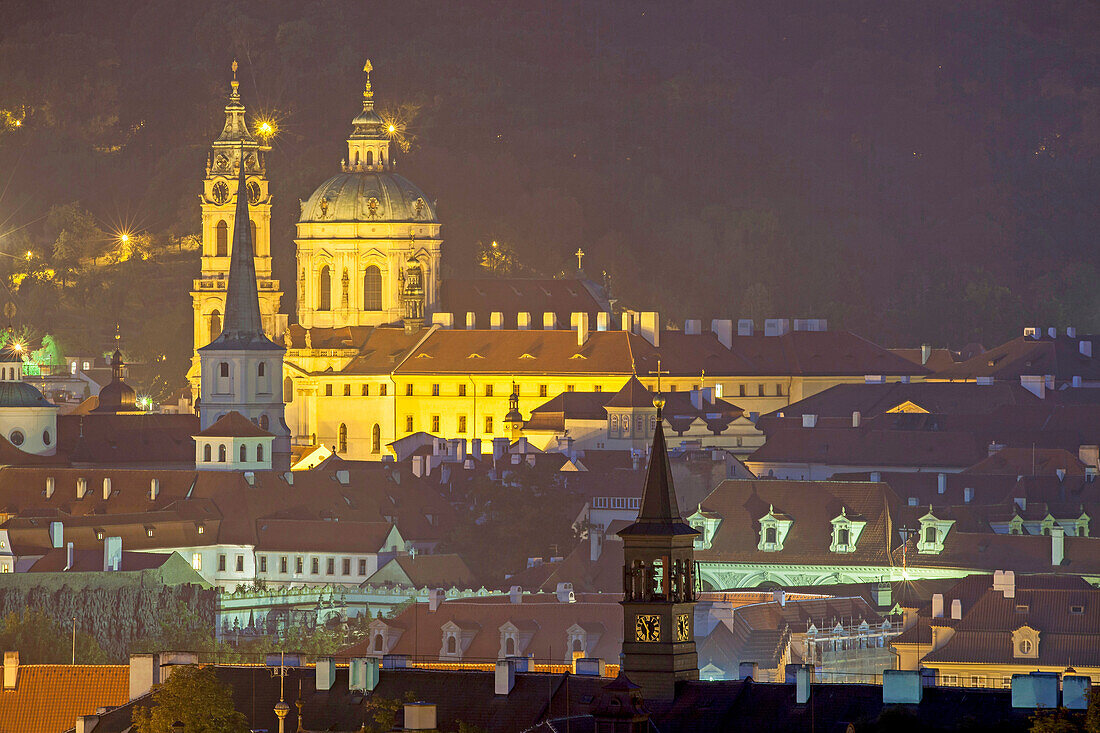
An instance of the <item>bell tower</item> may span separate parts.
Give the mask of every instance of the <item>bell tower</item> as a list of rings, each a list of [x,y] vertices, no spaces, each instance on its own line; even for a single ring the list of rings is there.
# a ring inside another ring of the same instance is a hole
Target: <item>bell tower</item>
[[[266,173],[265,153],[271,148],[253,137],[249,130],[236,76],[238,65],[235,59],[231,66],[233,74],[223,130],[213,142],[207,159],[200,202],[202,225],[200,278],[193,280],[194,338],[195,352],[188,375],[193,395],[198,395],[200,379],[198,349],[216,339],[221,333],[225,318],[227,286],[235,225],[237,189],[236,178],[243,159],[248,203],[249,227],[255,250],[255,268],[264,333],[271,338],[280,338],[283,327],[278,316],[281,294],[278,281],[272,278],[270,231],[272,198]]]
[[[698,532],[686,524],[680,516],[662,425],[663,400],[659,396],[653,401],[657,409],[657,420],[639,515],[636,522],[618,532],[624,543],[624,597],[622,603],[624,614],[623,671],[631,681],[640,686],[644,699],[673,700],[676,694],[676,683],[683,680],[699,680],[698,661],[694,636],[695,581],[693,543]]]

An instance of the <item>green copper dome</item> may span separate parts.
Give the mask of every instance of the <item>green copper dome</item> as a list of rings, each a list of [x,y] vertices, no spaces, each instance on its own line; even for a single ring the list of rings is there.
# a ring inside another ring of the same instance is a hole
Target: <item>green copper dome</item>
[[[0,382],[0,408],[23,407],[48,407],[53,406],[37,388],[27,383],[10,381]]]
[[[361,222],[410,222],[438,223],[433,202],[424,192],[404,177],[391,172],[373,171],[358,171],[338,174],[321,185],[302,205],[300,223]]]

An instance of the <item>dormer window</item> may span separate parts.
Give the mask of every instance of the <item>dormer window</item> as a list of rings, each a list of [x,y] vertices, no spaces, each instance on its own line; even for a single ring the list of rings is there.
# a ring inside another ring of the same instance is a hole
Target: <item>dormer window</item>
[[[1037,659],[1039,655],[1039,631],[1028,626],[1024,625],[1012,632],[1013,656],[1016,658]]]
[[[933,513],[930,506],[929,512],[919,519],[920,525],[920,532],[917,545],[918,552],[925,554],[940,554],[944,548],[944,543],[955,521],[937,518]]]
[[[760,537],[758,545],[759,550],[767,552],[776,552],[783,550],[783,544],[793,522],[789,516],[781,512],[776,512],[773,506],[769,506],[769,513],[760,519]]]
[[[867,522],[857,515],[847,516],[846,508],[842,507],[841,514],[831,520],[832,528],[832,541],[830,547],[830,552],[845,553],[855,552],[859,538]]]
[[[1084,511],[1081,516],[1076,521],[1076,535],[1082,537],[1089,537],[1089,526],[1090,518]]]

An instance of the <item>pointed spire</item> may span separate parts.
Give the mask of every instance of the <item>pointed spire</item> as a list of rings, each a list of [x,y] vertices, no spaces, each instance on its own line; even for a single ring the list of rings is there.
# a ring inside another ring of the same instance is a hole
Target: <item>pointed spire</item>
[[[363,95],[363,111],[372,110],[374,106],[372,84],[371,86],[370,75],[373,69],[371,61],[367,59],[363,68],[366,75],[365,85]]]
[[[676,523],[681,521],[667,450],[660,414],[660,407],[658,407],[658,416],[650,458],[647,470],[638,522],[648,522]]]
[[[222,333],[204,349],[217,348],[244,349],[282,349],[264,335],[259,305],[256,275],[254,245],[252,240],[245,169],[246,164],[244,142],[240,143],[240,158],[230,266],[227,288],[225,311],[222,326]]]

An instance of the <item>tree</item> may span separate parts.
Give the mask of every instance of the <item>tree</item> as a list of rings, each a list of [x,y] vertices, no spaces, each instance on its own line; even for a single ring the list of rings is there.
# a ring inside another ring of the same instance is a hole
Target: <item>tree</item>
[[[62,626],[40,609],[25,608],[21,614],[11,613],[6,617],[0,630],[0,648],[19,651],[21,664],[68,664],[73,660],[72,630]],[[91,635],[78,631],[76,635],[75,657],[78,664],[106,664],[111,660]]]
[[[1032,717],[1030,731],[1034,733],[1100,733],[1100,688],[1090,689],[1088,709],[1083,712],[1069,710],[1063,707],[1049,710],[1039,710]]]
[[[133,710],[132,719],[138,733],[172,733],[172,724],[177,721],[183,722],[187,733],[247,733],[248,729],[246,717],[234,708],[231,688],[217,680],[213,667],[201,667],[189,665],[175,668],[166,682],[154,686],[152,694],[153,707],[138,706]]]

